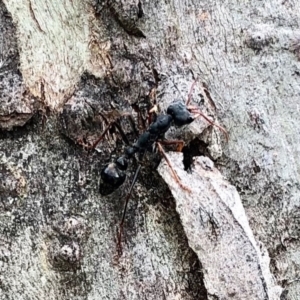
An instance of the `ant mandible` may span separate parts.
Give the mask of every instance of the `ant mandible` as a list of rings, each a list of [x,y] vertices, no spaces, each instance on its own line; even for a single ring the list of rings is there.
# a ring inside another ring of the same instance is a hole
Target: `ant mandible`
[[[177,150],[181,151],[184,145],[184,141],[180,140],[165,140],[164,136],[171,126],[175,126],[179,127],[190,124],[197,118],[201,116],[210,124],[217,127],[225,134],[226,140],[228,140],[228,135],[225,129],[212,121],[200,111],[198,107],[192,106],[190,105],[191,95],[196,83],[196,79],[192,85],[186,103],[179,101],[175,101],[170,105],[168,106],[166,114],[159,114],[156,118],[143,133],[139,136],[137,140],[133,145],[126,147],[124,154],[117,158],[115,161],[108,164],[101,170],[101,184],[103,187],[100,191],[103,195],[107,195],[115,190],[123,184],[126,178],[126,171],[128,167],[128,161],[138,155],[138,162],[142,161],[146,151],[152,152],[154,148],[159,151],[166,161],[176,181],[182,189],[189,193],[191,192],[188,187],[184,186],[181,182],[178,176],[172,167],[171,163],[164,152],[162,145],[169,145],[173,144],[177,145]],[[125,204],[119,228],[117,239],[118,251],[122,253],[121,241],[125,217],[128,204],[131,194],[141,168],[141,164],[139,164],[137,168],[129,190],[125,199]],[[150,112],[154,112],[153,108]],[[102,191],[109,191],[108,193]]]

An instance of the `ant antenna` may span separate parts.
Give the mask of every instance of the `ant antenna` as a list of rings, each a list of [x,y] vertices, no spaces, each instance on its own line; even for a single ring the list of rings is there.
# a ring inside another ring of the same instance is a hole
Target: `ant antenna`
[[[117,238],[118,242],[117,242],[119,253],[122,254],[122,249],[121,240],[123,231],[123,227],[126,213],[129,200],[134,186],[137,180],[137,178],[141,168],[141,164],[139,164],[137,169],[136,170],[134,177],[129,190],[126,197],[125,204],[123,212],[121,221],[119,227],[118,237]]]
[[[229,138],[228,134],[225,128],[219,125],[212,121],[204,114],[198,109],[200,108],[190,105],[189,106],[192,97],[192,93],[196,84],[198,80],[198,78],[196,78],[192,84],[190,89],[186,103],[186,107],[189,109],[191,113],[195,113],[196,114],[194,118],[196,119],[197,118],[200,116],[204,118],[207,122],[213,126],[215,126],[221,130],[224,134],[227,142],[228,142]]]

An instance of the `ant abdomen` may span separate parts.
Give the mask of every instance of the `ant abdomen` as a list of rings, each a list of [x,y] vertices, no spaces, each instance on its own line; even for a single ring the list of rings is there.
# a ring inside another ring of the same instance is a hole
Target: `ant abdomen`
[[[116,162],[110,163],[103,168],[101,172],[101,174],[100,193],[105,196],[106,195],[110,194],[116,190],[117,188],[123,184],[126,178],[126,173],[125,173],[128,164],[126,158],[122,159],[118,158]]]
[[[128,164],[128,163],[127,159],[123,156],[119,157],[116,161],[116,164],[119,169],[123,171],[127,170]]]

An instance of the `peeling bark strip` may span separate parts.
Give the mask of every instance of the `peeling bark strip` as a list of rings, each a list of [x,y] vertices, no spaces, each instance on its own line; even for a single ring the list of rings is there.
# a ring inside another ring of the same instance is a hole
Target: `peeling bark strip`
[[[192,195],[188,194],[178,186],[169,171],[164,160],[159,168],[159,172],[171,189],[176,202],[176,208],[178,212],[191,248],[195,251],[203,267],[204,281],[210,299],[226,299],[247,300],[278,299],[282,289],[275,286],[267,264],[268,257],[264,257],[256,243],[239,196],[235,188],[225,181],[222,176],[207,157],[197,157],[191,175],[184,172],[181,165],[181,156],[176,153],[168,153],[171,161],[176,164],[175,169],[184,184],[191,189]]]

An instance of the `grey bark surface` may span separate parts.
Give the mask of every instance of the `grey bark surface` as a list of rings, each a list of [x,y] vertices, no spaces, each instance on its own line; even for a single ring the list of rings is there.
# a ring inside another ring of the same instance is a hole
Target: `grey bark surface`
[[[0,135],[0,299],[300,299],[299,222],[299,116],[300,36],[299,19],[300,3],[296,1],[200,1],[64,1],[0,1]],[[226,179],[206,159],[206,171],[200,158],[195,158],[191,174],[187,174],[177,154],[170,155],[170,161],[184,183],[191,187],[192,195],[181,190],[164,164],[160,166],[161,178],[156,170],[158,163],[156,154],[147,155],[130,202],[125,222],[122,255],[117,256],[116,233],[124,205],[123,200],[136,167],[135,163],[131,164],[126,181],[122,187],[109,196],[102,197],[99,192],[100,171],[105,164],[122,153],[125,145],[117,132],[112,132],[93,150],[86,150],[103,132],[107,120],[119,122],[131,144],[135,139],[127,118],[121,115],[124,111],[132,113],[135,120],[139,119],[133,107],[145,114],[155,100],[163,112],[174,99],[186,100],[191,85],[196,77],[198,82],[192,95],[192,103],[228,130],[230,138],[227,144],[221,132],[200,118],[186,128],[169,130],[167,138],[180,138],[190,145],[186,152],[210,157]]]

